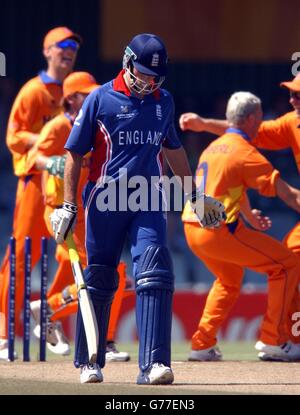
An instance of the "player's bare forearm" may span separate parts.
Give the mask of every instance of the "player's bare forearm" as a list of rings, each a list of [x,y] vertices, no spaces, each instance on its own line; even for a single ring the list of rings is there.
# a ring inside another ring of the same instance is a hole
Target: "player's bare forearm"
[[[215,134],[219,136],[223,135],[225,132],[228,127],[229,129],[229,124],[228,124],[227,120],[207,119],[205,119],[205,131]]]
[[[182,147],[178,149],[173,149],[163,148],[163,152],[170,167],[174,175],[179,178],[184,188],[184,193],[191,193],[195,189],[195,185],[193,180],[188,180],[185,178],[192,178],[192,174],[185,150]]]
[[[252,209],[248,196],[245,192],[242,199],[240,202],[240,211],[245,220],[251,225],[254,229],[262,231],[266,231],[271,228],[272,224],[272,222],[269,217],[265,216],[263,216],[261,211],[256,209]]]
[[[28,137],[27,144],[27,148],[28,150],[32,148],[35,144],[39,138],[40,137],[39,134],[32,134]]]
[[[12,131],[8,130],[6,142],[9,150],[20,154],[24,154],[28,152],[34,145],[38,139],[39,138],[39,134],[35,134],[31,132],[27,131]]]
[[[201,132],[204,131],[209,132],[215,134],[219,136],[224,134],[226,130],[229,126],[227,120],[221,120],[204,118],[199,115],[195,113],[185,113],[180,116],[179,122],[180,128],[184,131],[189,130],[197,132]]]
[[[82,160],[82,156],[78,154],[72,152],[68,152],[66,160],[64,176],[64,200],[72,203],[76,205],[77,199],[77,190],[79,178],[81,170]]]
[[[49,158],[42,155],[39,155],[36,157],[35,166],[38,170],[44,170],[46,169],[46,165]]]
[[[295,210],[300,213],[300,190],[297,189],[291,186],[283,180],[281,178],[277,178],[275,186],[276,186],[276,190],[278,197],[284,201],[287,205]]]

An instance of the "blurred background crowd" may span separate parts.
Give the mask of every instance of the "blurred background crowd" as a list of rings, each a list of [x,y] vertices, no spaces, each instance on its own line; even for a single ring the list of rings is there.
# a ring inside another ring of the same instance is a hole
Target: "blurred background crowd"
[[[263,2],[256,0],[169,0],[148,2],[141,0],[88,0],[84,2],[75,0],[46,0],[42,2],[27,0],[20,2],[13,0],[0,0],[0,51],[6,55],[6,77],[0,77],[0,248],[0,261],[11,233],[15,197],[16,179],[12,171],[11,157],[5,143],[7,120],[14,99],[21,86],[45,67],[42,54],[42,40],[46,32],[56,26],[65,25],[81,35],[84,40],[75,69],[89,71],[102,84],[114,77],[121,68],[121,58],[124,48],[133,35],[143,32],[155,33],[163,38],[168,49],[170,61],[168,77],[164,85],[174,96],[176,111],[176,128],[188,155],[192,167],[195,171],[199,155],[215,136],[204,133],[180,132],[177,119],[182,112],[193,111],[207,117],[224,118],[227,99],[233,92],[241,90],[253,92],[262,99],[265,119],[273,119],[291,110],[287,91],[280,89],[279,82],[293,79],[291,55],[300,49],[300,34],[298,26],[300,15],[300,1],[294,0],[267,0]],[[173,255],[177,287],[206,290],[213,277],[189,250],[185,241],[180,213],[170,212],[168,222],[169,246]],[[280,240],[298,220],[297,214],[275,198],[264,198],[251,191],[249,194],[253,207],[260,209],[273,220],[273,225],[268,233]],[[300,186],[298,173],[290,149],[276,152],[263,152],[266,156],[281,173],[283,178],[296,187]],[[246,272],[244,288],[264,289],[266,281],[264,277],[253,272]],[[51,270],[57,265],[51,259]],[[129,253],[125,250],[124,257],[129,259]]]

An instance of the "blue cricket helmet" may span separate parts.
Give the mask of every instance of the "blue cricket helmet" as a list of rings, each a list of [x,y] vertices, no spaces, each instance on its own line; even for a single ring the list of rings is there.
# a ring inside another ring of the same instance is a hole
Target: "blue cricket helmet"
[[[131,61],[134,67],[140,72],[147,75],[158,77],[166,77],[168,58],[166,48],[161,38],[153,34],[144,33],[135,36],[128,45],[125,50],[124,60]]]

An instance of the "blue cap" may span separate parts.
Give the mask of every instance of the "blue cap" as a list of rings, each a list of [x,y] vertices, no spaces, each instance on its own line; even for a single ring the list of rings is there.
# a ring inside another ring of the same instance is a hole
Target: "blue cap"
[[[135,68],[140,72],[147,75],[158,76],[162,77],[166,75],[168,58],[166,49],[164,44],[161,39],[157,36],[153,34],[139,34],[134,37],[126,48],[126,52],[128,52],[131,54],[132,62]]]

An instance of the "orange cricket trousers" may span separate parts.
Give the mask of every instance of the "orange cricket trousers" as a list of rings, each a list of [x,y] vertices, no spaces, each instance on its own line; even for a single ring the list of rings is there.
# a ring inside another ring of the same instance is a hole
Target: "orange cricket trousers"
[[[78,306],[77,286],[74,284],[66,287],[63,291],[53,295],[48,299],[48,303],[53,311],[53,315],[51,316],[51,320],[54,321],[67,317],[67,316],[77,312]],[[122,301],[127,295],[131,295],[129,291],[125,291],[126,279],[126,265],[124,262],[120,262],[118,266],[119,282],[118,290],[116,291],[113,302],[111,308],[109,324],[107,336],[107,341],[113,341],[115,338],[116,329],[121,307]],[[72,297],[72,301],[66,304],[65,303],[65,295]]]
[[[300,262],[297,256],[278,241],[269,236],[246,227],[241,218],[232,234],[226,224],[217,229],[211,230],[201,228],[197,223],[185,223],[184,227],[187,243],[195,255],[199,257],[216,278],[214,283],[208,295],[204,310],[197,329],[192,338],[192,350],[199,350],[214,346],[217,342],[217,333],[221,325],[229,313],[239,295],[245,267],[260,273],[266,273],[268,277],[268,300],[267,309],[260,328],[260,341],[270,345],[279,345],[289,340],[288,319],[290,308],[296,295],[297,280],[300,274]]]
[[[285,237],[283,241],[284,245],[286,246],[294,253],[300,258],[300,221]],[[293,302],[291,306],[289,318],[289,328],[290,332],[292,333],[291,327],[295,322],[293,319],[293,314],[300,312],[300,273],[298,279],[298,286],[296,290],[298,294],[294,298]],[[291,341],[294,343],[300,343],[300,336],[295,337],[291,334]]]
[[[57,246],[56,251],[56,259],[59,265],[51,286],[47,293],[48,303],[53,310],[58,310],[52,317],[53,321],[60,319],[77,312],[78,303],[77,302],[77,289],[75,284],[67,247],[66,243]],[[118,289],[115,294],[111,308],[107,339],[112,341],[115,336],[116,328],[122,302],[125,295],[126,275],[126,264],[121,262],[118,267],[119,279],[119,284]],[[83,268],[86,268],[86,253],[83,241],[85,240],[85,224],[84,209],[79,207],[73,234],[74,239]],[[46,205],[44,218],[48,228],[49,232],[53,233],[49,216],[55,210],[51,207]],[[71,296],[75,299],[64,307],[62,307],[63,302],[63,296],[62,291],[68,286]]]
[[[284,245],[286,246],[296,254],[299,256],[300,256],[300,223],[299,221],[294,227],[285,237],[283,241]]]
[[[49,237],[49,233],[45,224],[43,216],[44,212],[44,204],[41,183],[41,174],[23,177],[20,177],[17,185],[16,202],[13,221],[13,231],[12,235],[16,238],[16,281],[15,304],[15,317],[16,327],[18,328],[20,324],[20,317],[23,306],[24,288],[24,245],[25,237],[28,236],[32,238],[32,268],[36,265],[40,258],[41,252],[41,237]],[[0,313],[1,317],[0,337],[7,338],[7,331],[8,327],[7,323],[9,290],[9,248],[7,248],[5,256],[1,266],[0,275]]]

